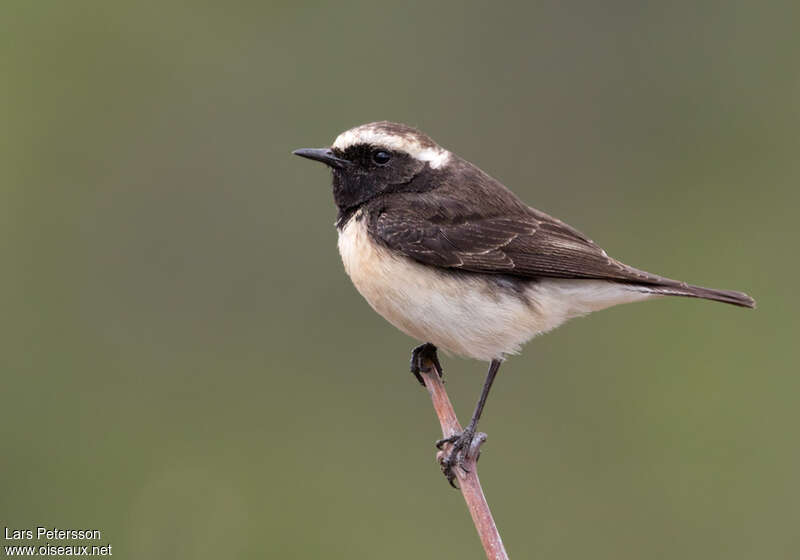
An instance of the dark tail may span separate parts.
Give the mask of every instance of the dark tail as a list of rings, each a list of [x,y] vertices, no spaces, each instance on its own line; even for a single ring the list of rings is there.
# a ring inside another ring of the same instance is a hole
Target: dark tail
[[[643,288],[647,291],[655,294],[698,298],[721,302],[748,308],[755,308],[756,304],[755,300],[745,293],[736,291],[712,289],[678,282],[660,284],[640,284],[636,286]]]

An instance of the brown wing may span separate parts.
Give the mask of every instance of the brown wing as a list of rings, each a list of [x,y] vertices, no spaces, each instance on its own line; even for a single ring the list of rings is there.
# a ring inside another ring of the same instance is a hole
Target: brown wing
[[[455,211],[443,200],[428,199],[424,205],[418,199],[412,208],[398,206],[381,208],[376,215],[370,216],[370,233],[384,245],[424,264],[490,274],[507,274],[525,277],[546,277],[600,279],[651,284],[673,283],[673,281],[635,269],[607,256],[605,252],[580,232],[560,221],[534,209],[509,215],[487,216],[469,215]]]

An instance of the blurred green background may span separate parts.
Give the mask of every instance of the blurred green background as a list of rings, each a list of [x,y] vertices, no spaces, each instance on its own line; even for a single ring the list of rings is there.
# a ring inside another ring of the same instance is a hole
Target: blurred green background
[[[329,175],[322,167],[289,155],[292,148],[326,146],[343,129],[379,118],[408,122],[504,181],[526,201],[584,230],[613,255],[642,268],[709,286],[747,290],[759,301],[755,312],[701,301],[671,300],[625,306],[578,320],[534,342],[503,367],[481,426],[490,436],[481,461],[481,480],[513,558],[796,558],[800,550],[800,471],[797,295],[800,186],[800,45],[797,2],[585,2],[488,3],[210,2],[193,3],[4,2],[0,11],[1,190],[0,525],[19,528],[41,525],[100,529],[118,558],[482,558],[482,552],[459,493],[449,490],[435,463],[432,443],[440,434],[428,397],[406,370],[412,342],[375,315],[347,280],[337,253]],[[444,357],[450,395],[465,420],[479,392],[485,364]]]

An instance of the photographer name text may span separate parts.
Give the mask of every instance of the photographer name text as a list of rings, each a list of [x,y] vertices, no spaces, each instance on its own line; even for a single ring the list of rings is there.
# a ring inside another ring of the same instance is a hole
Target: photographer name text
[[[51,529],[39,526],[34,529],[16,529],[5,527],[5,534],[4,535],[6,540],[38,540],[42,539],[53,540],[101,540],[101,531],[90,529],[61,529],[54,527]]]

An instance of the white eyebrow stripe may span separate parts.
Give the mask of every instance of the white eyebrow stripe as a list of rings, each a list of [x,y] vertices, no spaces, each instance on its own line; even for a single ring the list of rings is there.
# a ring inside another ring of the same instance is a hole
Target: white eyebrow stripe
[[[438,168],[449,160],[450,154],[447,150],[439,147],[424,147],[416,140],[407,136],[396,135],[387,133],[375,128],[362,128],[358,127],[344,132],[337,137],[331,147],[342,150],[357,144],[370,144],[408,153],[412,157],[420,161],[427,161],[432,168]]]

